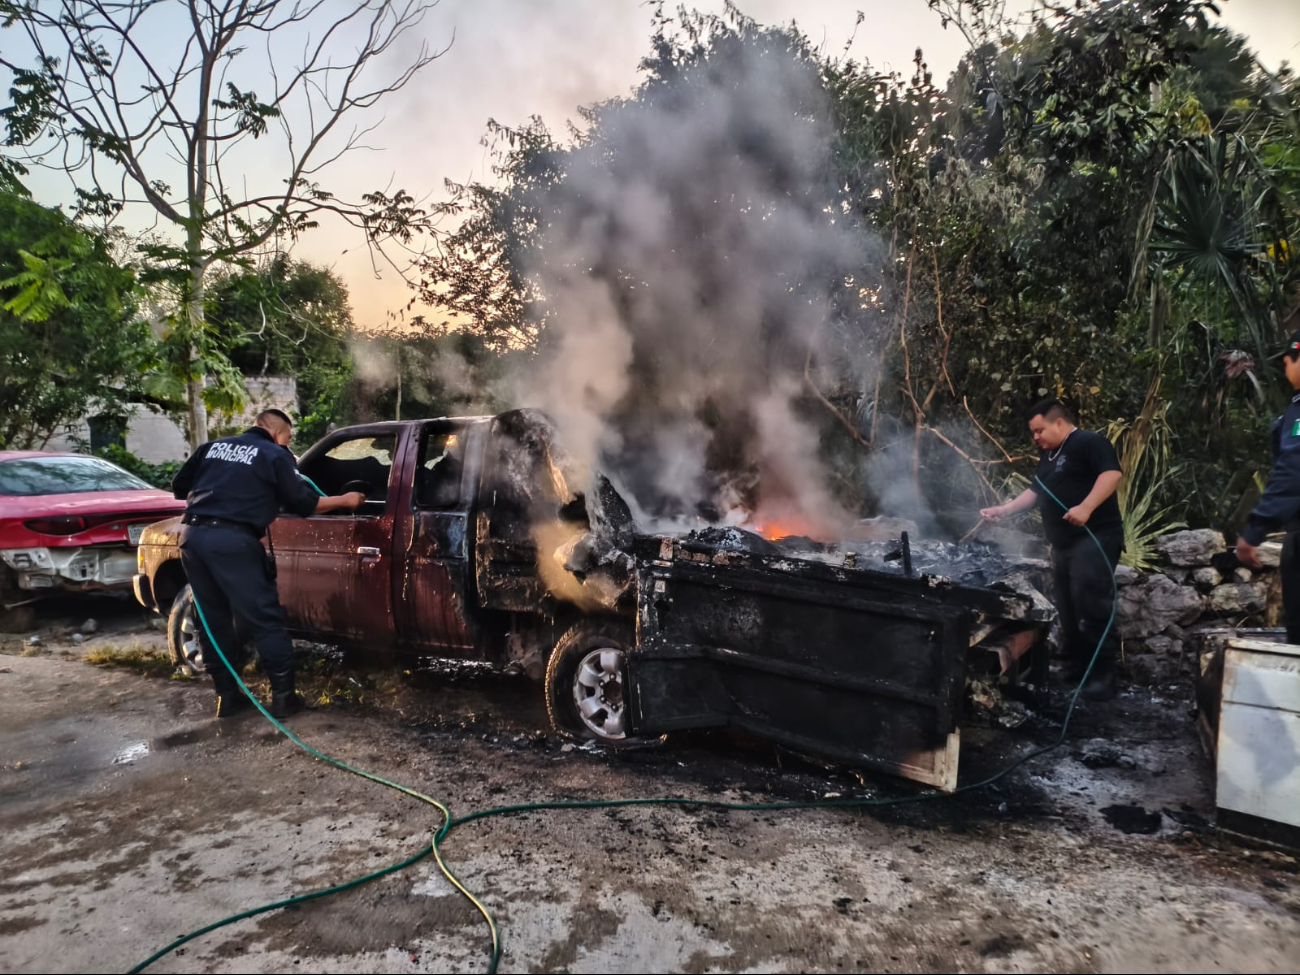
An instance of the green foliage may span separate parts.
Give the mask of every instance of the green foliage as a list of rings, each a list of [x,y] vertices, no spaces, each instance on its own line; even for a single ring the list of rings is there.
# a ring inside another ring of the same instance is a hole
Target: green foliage
[[[157,488],[169,490],[172,481],[182,465],[183,461],[167,461],[155,464],[143,460],[123,447],[113,444],[96,451],[97,455],[126,470]]]
[[[331,271],[279,255],[260,266],[224,274],[209,287],[206,319],[235,369],[243,375],[282,375],[296,377],[300,411],[294,435],[300,444],[310,444],[321,437],[331,422],[344,423],[354,370],[351,351],[355,328],[345,286]]]
[[[148,327],[137,317],[134,274],[114,261],[109,239],[77,225],[58,210],[44,208],[15,193],[0,193],[0,447],[23,448],[43,445],[59,428],[88,414],[93,404],[104,410],[129,398],[139,390],[142,371],[152,353]]]
[[[1242,137],[1221,135],[1189,140],[1172,156],[1162,180],[1150,250],[1171,267],[1204,284],[1225,290],[1234,303],[1250,350],[1262,360],[1272,353],[1276,338],[1260,286],[1260,265],[1268,243],[1260,233],[1261,193],[1265,192],[1261,165]]]
[[[168,324],[159,359],[158,394],[188,399],[191,443],[206,439],[204,408],[233,409],[243,396],[235,371],[204,320],[204,291],[211,271],[316,229],[323,213],[342,218],[377,252],[392,240],[404,248],[429,227],[428,214],[406,191],[379,191],[344,200],[316,182],[330,165],[362,144],[371,127],[352,124],[351,115],[367,112],[406,84],[442,53],[426,44],[408,45],[406,35],[417,28],[437,0],[333,5],[276,0],[223,7],[219,14],[187,16],[182,7],[142,0],[105,4],[89,0],[69,0],[57,6],[28,2],[0,2],[0,65],[11,75],[10,104],[0,111],[7,155],[0,158],[0,190],[20,191],[27,166],[50,169],[71,178],[81,214],[112,219],[127,209],[141,209],[168,235],[145,248],[149,283],[167,285],[180,312]],[[15,300],[19,304],[58,301],[44,269],[36,268]],[[252,141],[273,143],[256,155],[260,161],[277,160],[278,169],[262,172],[245,164]],[[404,63],[391,70],[393,49],[403,49]],[[175,38],[179,29],[188,39],[183,43],[158,43],[158,38]],[[382,78],[375,75],[378,60],[387,61]],[[261,42],[275,35],[277,48]]]
[[[492,171],[499,185],[446,183],[450,198],[437,209],[438,214],[457,218],[458,227],[441,241],[439,248],[419,261],[421,301],[446,311],[451,317],[440,324],[426,323],[430,330],[442,335],[465,328],[480,336],[496,351],[534,347],[546,320],[542,295],[523,270],[537,250],[543,219],[533,201],[538,191],[561,178],[563,151],[540,118],[535,116],[526,125],[514,129],[491,120],[483,143],[494,159]]]
[[[59,278],[74,266],[74,260],[57,258],[43,259],[20,247],[18,253],[26,269],[5,280],[0,280],[0,290],[16,289],[14,296],[3,304],[3,309],[20,319],[35,323],[45,322],[60,309],[67,309],[71,303],[59,284]]]
[[[206,380],[201,396],[207,410],[234,413],[244,408],[246,397],[243,375],[230,360],[221,341],[217,327],[203,319],[196,326],[184,313],[183,309],[176,309],[163,318],[161,335],[148,362],[144,388],[148,395],[173,409],[182,408],[188,398],[191,383]]]
[[[1182,469],[1174,460],[1173,439],[1167,416],[1168,403],[1161,397],[1158,382],[1149,392],[1141,413],[1132,421],[1123,418],[1110,421],[1105,432],[1115,447],[1124,476],[1117,491],[1117,498],[1124,524],[1125,536],[1121,563],[1142,571],[1151,570],[1159,562],[1155,540],[1163,535],[1187,526],[1176,517],[1182,498],[1172,504],[1165,501],[1180,489]]]
[[[106,246],[67,221],[41,229],[21,207],[23,165],[0,161],[1,219],[0,234],[0,441],[37,443],[55,420],[83,410],[92,373],[112,397],[147,369],[146,391],[164,402],[179,403],[203,376],[208,407],[232,408],[243,395],[242,374],[281,373],[299,377],[301,442],[316,439],[331,422],[489,410],[505,403],[506,379],[545,344],[552,309],[530,270],[565,257],[546,253],[547,229],[573,215],[542,210],[579,150],[614,150],[610,109],[630,102],[660,106],[678,77],[702,64],[725,76],[729,55],[747,46],[814,66],[826,101],[808,108],[834,137],[834,183],[843,212],[871,229],[889,253],[853,279],[872,282],[872,302],[835,300],[837,334],[866,334],[885,309],[888,328],[872,334],[880,381],[843,346],[826,352],[845,361],[812,409],[824,410],[823,453],[836,458],[846,501],[869,510],[874,503],[860,478],[861,455],[910,437],[918,480],[936,508],[958,506],[961,494],[1009,486],[1029,465],[1021,407],[1042,395],[1060,395],[1079,410],[1085,426],[1110,427],[1130,470],[1120,500],[1130,520],[1132,560],[1176,517],[1228,526],[1268,462],[1266,427],[1287,388],[1264,363],[1297,320],[1300,219],[1300,85],[1292,74],[1261,71],[1243,40],[1211,22],[1216,9],[1205,0],[1091,0],[1039,7],[1031,23],[1012,23],[996,0],[927,0],[971,45],[950,79],[934,79],[920,51],[908,73],[885,72],[814,45],[797,27],[765,28],[730,7],[721,17],[652,7],[652,35],[639,86],[622,98],[582,109],[584,126],[559,137],[537,116],[516,127],[491,121],[484,142],[494,162],[491,183],[452,184],[436,213],[454,227],[422,261],[420,298],[442,313],[407,330],[357,337],[342,286],[326,271],[281,258],[256,266],[239,254],[314,227],[316,212],[344,205],[301,172],[287,179],[288,196],[253,210],[204,183],[202,227],[190,227],[192,197],[155,180],[138,188],[185,237],[146,248],[144,278],[171,286],[177,308],[154,348],[132,322],[130,271],[116,279],[101,261]],[[50,129],[120,163],[134,150],[108,122],[70,132],[61,60],[40,58],[13,72],[9,107],[1,110],[7,146],[25,146]],[[268,139],[282,123],[275,99],[231,83],[212,95],[224,137]],[[429,217],[408,193],[370,193],[347,211],[371,238],[409,242]],[[79,193],[79,211],[111,219],[122,206],[117,193],[93,186]],[[81,54],[97,80],[111,76],[104,50],[91,44]],[[925,429],[952,431],[977,465],[923,433]]]

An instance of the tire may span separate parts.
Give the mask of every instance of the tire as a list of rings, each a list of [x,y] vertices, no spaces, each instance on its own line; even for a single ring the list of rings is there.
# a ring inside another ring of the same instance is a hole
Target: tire
[[[192,675],[200,675],[207,672],[202,649],[198,636],[199,619],[195,607],[191,586],[187,583],[177,594],[172,603],[167,620],[167,645],[173,664],[178,668]]]
[[[558,734],[572,739],[596,741],[614,747],[645,744],[647,739],[634,736],[630,731],[632,713],[628,693],[627,656],[635,644],[631,624],[615,619],[587,619],[576,623],[557,642],[548,662],[545,680],[546,705],[552,726]]]

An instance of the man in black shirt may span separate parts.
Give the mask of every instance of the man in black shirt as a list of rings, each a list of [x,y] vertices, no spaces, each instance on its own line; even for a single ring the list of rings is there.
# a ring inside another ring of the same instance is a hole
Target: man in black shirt
[[[1057,606],[1067,650],[1077,680],[1098,648],[1114,608],[1114,571],[1123,547],[1123,526],[1116,493],[1122,474],[1114,448],[1104,436],[1076,427],[1071,413],[1059,400],[1051,399],[1037,403],[1028,411],[1030,431],[1041,452],[1034,485],[1007,504],[981,510],[983,518],[992,521],[1039,506],[1046,535],[1052,548]],[[1081,694],[1095,700],[1115,696],[1118,637],[1113,624]],[[1105,556],[1088,534],[1088,528],[1098,538]],[[1054,494],[1065,506],[1065,511],[1048,493]]]
[[[274,579],[274,566],[260,540],[282,508],[303,517],[341,509],[353,510],[365,500],[360,492],[323,498],[301,478],[288,445],[292,438],[292,423],[284,412],[270,408],[257,415],[254,426],[240,435],[205,443],[186,461],[172,482],[174,497],[188,501],[180,547],[181,560],[206,627],[200,624],[198,633],[217,693],[217,716],[225,718],[250,707],[234,679],[213,650],[207,629],[236,669],[243,661],[234,626],[235,617],[253,638],[272,688],[271,714],[283,718],[301,709],[303,700],[295,691],[293,651]]]

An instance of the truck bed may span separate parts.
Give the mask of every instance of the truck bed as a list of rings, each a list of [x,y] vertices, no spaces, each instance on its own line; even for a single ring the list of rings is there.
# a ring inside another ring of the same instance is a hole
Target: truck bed
[[[778,555],[724,550],[678,537],[645,537],[637,539],[637,645],[629,664],[635,724],[642,734],[723,725],[744,729],[794,749],[859,767],[892,773],[949,790],[956,787],[963,694],[973,627],[988,632],[990,620],[1025,629],[1041,627],[1031,600],[1017,593],[956,585],[941,576],[910,576]]]

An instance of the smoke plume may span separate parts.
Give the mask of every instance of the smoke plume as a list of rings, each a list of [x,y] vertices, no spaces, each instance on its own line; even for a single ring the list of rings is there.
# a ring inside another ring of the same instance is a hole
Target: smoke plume
[[[806,369],[866,375],[875,364],[842,356],[846,319],[863,317],[864,269],[881,265],[879,244],[844,213],[834,175],[829,108],[814,65],[777,43],[738,39],[714,46],[706,59],[642,90],[636,98],[602,107],[595,136],[569,152],[561,179],[535,201],[547,224],[537,265],[528,268],[550,311],[539,380],[526,397],[554,417],[563,442],[582,471],[607,470],[640,510],[658,516],[779,522],[813,534],[834,535],[849,519],[827,490],[816,428],[806,417]]]

